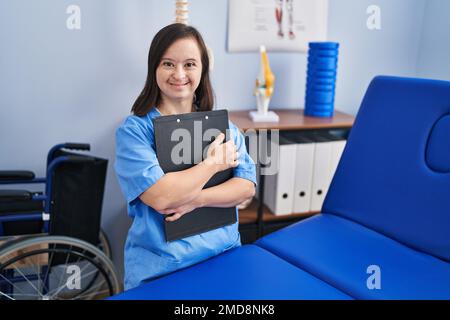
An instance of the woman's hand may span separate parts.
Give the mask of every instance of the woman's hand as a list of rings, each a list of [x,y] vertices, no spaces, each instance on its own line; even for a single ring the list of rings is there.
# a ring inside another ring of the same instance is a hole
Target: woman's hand
[[[202,204],[200,196],[197,197],[197,198],[192,201],[181,206],[173,209],[167,209],[159,211],[162,214],[168,216],[164,219],[169,222],[175,221],[182,217],[183,215],[192,211],[202,206]]]
[[[229,168],[237,167],[239,163],[238,162],[238,154],[237,149],[234,143],[231,139],[227,142],[223,143],[225,136],[223,133],[220,133],[213,142],[209,145],[205,162],[216,166],[218,172],[223,171]]]

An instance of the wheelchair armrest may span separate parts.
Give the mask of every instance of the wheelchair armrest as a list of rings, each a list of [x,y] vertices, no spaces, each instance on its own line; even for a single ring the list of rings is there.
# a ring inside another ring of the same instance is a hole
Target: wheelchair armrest
[[[95,162],[95,158],[94,157],[86,156],[70,155],[65,159],[70,162]]]
[[[28,191],[24,190],[0,190],[0,202],[19,201],[27,200],[31,200],[32,198],[32,193]]]
[[[35,174],[31,171],[7,171],[4,170],[0,171],[0,182],[3,181],[27,181],[32,180],[35,178]]]
[[[67,149],[78,150],[83,150],[90,151],[90,144],[82,143],[65,143],[63,147]]]

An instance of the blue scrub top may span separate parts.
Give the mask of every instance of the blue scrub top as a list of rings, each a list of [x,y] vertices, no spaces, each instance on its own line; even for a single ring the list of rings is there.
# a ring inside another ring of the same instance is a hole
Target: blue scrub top
[[[140,200],[139,196],[161,178],[164,174],[158,162],[155,151],[154,131],[152,119],[161,115],[155,107],[145,116],[128,116],[116,132],[116,155],[115,168],[119,183],[128,205],[128,214],[133,219],[125,245],[125,289],[129,289],[140,285],[149,280],[191,265],[241,245],[240,236],[237,223],[196,235],[166,243],[164,227],[164,216]],[[256,184],[255,164],[247,152],[243,135],[235,125],[229,122],[230,132],[239,153],[239,165],[233,169],[233,176],[250,180]]]

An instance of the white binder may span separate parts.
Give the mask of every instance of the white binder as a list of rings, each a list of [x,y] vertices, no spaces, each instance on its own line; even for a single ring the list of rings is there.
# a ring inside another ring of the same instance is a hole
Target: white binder
[[[330,167],[330,184],[335,174],[335,173],[346,144],[346,139],[343,137],[326,132],[320,135],[331,142],[332,144],[331,156]]]
[[[330,178],[332,180],[336,171],[338,165],[346,144],[346,140],[337,138],[338,139],[332,142],[332,157],[331,161]]]
[[[315,143],[307,138],[301,137],[295,141],[297,142],[295,175],[294,198],[293,212],[298,213],[310,212],[311,202],[311,192],[313,176],[314,160]]]
[[[267,207],[276,215],[284,215],[293,213],[293,208],[295,175],[294,175],[296,166],[295,161],[296,157],[297,147],[295,143],[292,143],[280,137],[278,164],[278,172],[273,175],[265,175],[264,201]]]
[[[304,213],[310,211],[311,199],[311,191],[313,175],[315,142],[311,139],[307,138],[304,133],[292,132],[285,132],[282,137],[296,143],[296,154],[294,178],[294,194],[293,213]]]
[[[314,136],[315,143],[313,173],[311,193],[311,202],[310,211],[320,211],[331,181],[330,171],[331,171],[332,152],[333,148],[333,142],[322,136]]]
[[[346,143],[345,138],[341,138],[326,132],[312,133],[284,132],[280,137],[280,145],[278,163],[278,173],[275,175],[265,175],[264,201],[267,207],[276,215],[283,215],[293,213],[303,213],[313,211],[320,211]]]
[[[311,138],[316,141],[314,155],[314,163],[311,202],[310,211],[320,211],[332,180],[340,160],[342,154],[345,147],[346,141],[344,138],[340,138],[329,133],[319,133]]]

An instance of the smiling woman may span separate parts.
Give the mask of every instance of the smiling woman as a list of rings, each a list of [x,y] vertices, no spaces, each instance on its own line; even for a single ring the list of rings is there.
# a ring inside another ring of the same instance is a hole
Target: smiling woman
[[[156,80],[161,92],[161,102],[158,107],[159,111],[163,114],[174,114],[191,112],[194,101],[195,91],[200,82],[202,72],[201,53],[196,41],[192,38],[179,39],[167,49],[156,71]]]
[[[237,221],[236,223],[174,241],[166,242],[164,224],[176,220],[200,207],[234,207],[254,196],[256,180],[255,165],[247,152],[244,137],[233,123],[229,123],[231,140],[224,142],[224,134],[219,135],[210,145],[205,159],[189,169],[164,173],[159,164],[155,150],[155,138],[153,119],[160,116],[212,110],[214,102],[212,89],[209,77],[209,60],[206,47],[200,34],[195,28],[178,23],[167,26],[159,31],[154,38],[150,47],[148,63],[148,74],[144,88],[132,108],[133,115],[129,116],[116,132],[116,157],[115,168],[119,182],[128,204],[128,213],[134,220],[129,232],[125,246],[125,288],[129,289],[150,280],[201,261],[241,245]],[[204,189],[206,184],[216,173],[233,168],[233,177],[221,184]]]
[[[132,108],[132,112],[138,116],[146,115],[153,107],[157,107],[163,114],[171,114],[195,111],[211,111],[214,103],[213,92],[209,76],[209,60],[206,46],[200,34],[195,28],[179,23],[174,23],[160,30],[156,35],[151,45],[148,57],[148,73],[144,88]]]

